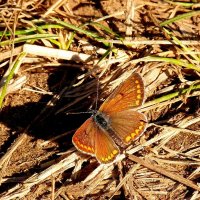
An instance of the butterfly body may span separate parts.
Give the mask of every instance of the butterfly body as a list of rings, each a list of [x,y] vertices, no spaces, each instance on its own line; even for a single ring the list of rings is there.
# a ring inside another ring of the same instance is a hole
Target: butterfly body
[[[94,123],[96,123],[96,124],[101,130],[106,132],[106,134],[108,134],[112,139],[115,143],[116,144],[117,144],[119,149],[121,148],[119,147],[125,148],[127,145],[123,143],[121,139],[116,135],[118,134],[115,134],[115,132],[112,127],[112,118],[108,117],[110,116],[105,114],[105,113],[98,111],[92,116],[93,118]]]
[[[110,126],[109,128],[109,120],[110,120],[108,116],[105,114],[99,111],[97,111],[93,116],[94,121],[101,129],[105,130],[109,130]]]
[[[137,139],[144,132],[146,128],[147,120],[145,115],[137,111],[137,108],[143,104],[144,98],[144,86],[143,81],[140,75],[136,73],[134,73],[116,89],[114,91],[104,102],[100,107],[98,111],[94,111],[93,115],[83,123],[81,127],[76,131],[72,139],[73,143],[78,150],[84,153],[89,154],[96,157],[99,162],[105,164],[113,161],[121,151],[123,149],[133,141]]]

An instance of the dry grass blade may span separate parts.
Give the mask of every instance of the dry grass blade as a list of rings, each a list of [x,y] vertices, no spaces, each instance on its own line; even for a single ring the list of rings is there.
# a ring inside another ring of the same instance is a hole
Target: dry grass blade
[[[10,190],[5,194],[1,195],[1,198],[2,200],[20,198],[24,197],[31,189],[32,187],[33,186],[41,182],[46,180],[46,179],[51,177],[54,174],[59,173],[71,168],[75,165],[75,160],[77,159],[77,155],[74,153],[71,154],[71,155],[57,163],[58,164],[53,165],[42,172],[38,174],[35,174],[31,177],[25,181],[21,184],[16,186]]]
[[[123,178],[115,189],[115,190],[111,196],[109,200],[111,200],[115,194],[123,185],[128,178],[139,168],[140,164],[137,165],[130,170],[129,171],[124,178]]]
[[[154,171],[170,178],[173,179],[173,180],[181,183],[198,191],[200,191],[200,187],[199,187],[196,185],[191,181],[187,179],[176,174],[174,174],[170,172],[165,169],[160,167],[157,165],[153,164],[146,160],[145,161],[142,159],[133,155],[129,155],[129,159],[142,165],[145,167]]]

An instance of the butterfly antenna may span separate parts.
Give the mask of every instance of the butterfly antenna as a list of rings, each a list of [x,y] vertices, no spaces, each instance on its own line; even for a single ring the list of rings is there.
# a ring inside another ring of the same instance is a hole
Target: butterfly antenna
[[[96,99],[95,106],[95,110],[97,110],[98,105],[99,91],[99,77],[97,75],[97,81],[96,94]]]
[[[85,114],[92,114],[92,111],[87,111],[89,112],[67,112],[66,115],[72,115]]]

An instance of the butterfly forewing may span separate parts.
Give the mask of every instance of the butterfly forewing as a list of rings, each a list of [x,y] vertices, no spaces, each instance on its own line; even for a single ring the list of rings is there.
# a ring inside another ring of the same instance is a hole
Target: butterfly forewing
[[[114,114],[114,113],[110,115],[110,124],[111,128],[115,133],[122,141],[123,143],[127,145],[131,143],[132,141],[136,139],[144,132],[146,128],[147,122],[146,116],[141,113],[140,113],[137,111],[132,110],[129,110],[120,112]]]
[[[77,149],[85,153],[95,156],[100,163],[108,163],[113,161],[119,153],[119,149],[109,136],[107,132],[101,129],[96,123],[92,117],[91,117],[83,123],[83,124],[75,133],[72,139],[73,143]]]
[[[104,102],[101,106],[99,110],[102,112],[109,114],[115,112],[113,113],[118,112],[141,106],[144,100],[144,84],[142,79],[140,75],[136,73],[135,73],[132,75],[119,86]]]

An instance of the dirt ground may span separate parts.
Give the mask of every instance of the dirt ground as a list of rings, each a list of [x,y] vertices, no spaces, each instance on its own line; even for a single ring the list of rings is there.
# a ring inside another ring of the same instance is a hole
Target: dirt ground
[[[148,118],[149,126],[143,136],[128,149],[132,154],[146,161],[148,166],[144,166],[127,156],[119,161],[104,168],[93,157],[82,154],[75,149],[71,141],[74,131],[92,114],[83,113],[95,107],[96,99],[100,105],[104,100],[119,83],[115,80],[127,72],[136,71],[142,75],[145,82],[147,103],[162,96],[187,88],[185,82],[190,82],[189,87],[199,83],[199,71],[192,69],[178,67],[174,64],[156,62],[148,63],[143,61],[136,63],[126,64],[130,61],[148,56],[166,52],[166,57],[172,55],[173,58],[182,58],[181,46],[161,45],[160,44],[150,45],[141,44],[133,47],[116,44],[116,47],[124,52],[131,58],[121,66],[118,62],[111,65],[103,74],[104,67],[96,71],[93,64],[70,61],[50,57],[36,56],[28,54],[17,73],[13,77],[13,82],[22,77],[26,77],[26,81],[20,88],[6,95],[0,117],[0,164],[1,168],[0,175],[1,180],[0,199],[110,199],[192,199],[200,199],[198,187],[199,180],[200,148],[199,94],[198,89],[193,92],[180,93],[176,100],[170,99],[152,104],[152,108],[140,109]],[[133,28],[131,37],[140,41],[144,39],[152,40],[171,40],[156,26],[156,22],[166,20],[174,15],[190,12],[192,8],[171,4],[166,1],[138,1],[133,1],[137,8],[134,14],[135,18],[131,23]],[[70,0],[55,9],[46,16],[47,22],[52,15],[77,26],[82,23],[120,12],[128,12],[127,3],[131,2],[125,0],[109,1],[76,1]],[[21,9],[18,15],[19,28],[24,28],[25,21],[36,19],[46,13],[48,9],[58,1],[39,1],[20,1]],[[199,40],[200,34],[200,14],[173,24],[171,28],[180,40]],[[122,14],[104,20],[102,24],[109,27],[124,38],[127,30],[126,15]],[[93,55],[95,59],[100,58],[94,50],[85,50],[80,40],[84,40],[99,48],[106,47],[90,38],[77,34],[71,47],[71,51]],[[7,19],[14,19],[9,22],[11,27],[15,18],[4,13],[10,14],[9,9],[17,8],[17,4],[10,1],[1,2],[2,15]],[[197,59],[195,64],[189,54],[183,58],[199,67],[199,55],[200,45],[191,46],[190,50],[196,52]],[[158,173],[147,167],[151,164],[165,169],[169,174]],[[1,78],[8,67],[8,63],[3,66],[4,62],[8,61],[11,57],[1,60]],[[54,34],[67,36],[67,30],[54,30]],[[95,31],[103,35],[101,28],[97,27],[90,27],[90,31]],[[1,46],[1,52],[9,51],[12,46]],[[33,43],[42,46],[48,44],[43,40]],[[178,174],[180,179],[170,177],[170,174]],[[1,19],[1,32],[6,27]],[[17,43],[14,48],[19,47],[25,43]],[[96,93],[97,87],[99,94],[98,101]],[[103,73],[99,81],[97,76]],[[69,114],[74,111],[79,114]],[[105,37],[108,41],[113,38]],[[199,6],[193,9],[199,10]],[[169,135],[162,138],[164,134]],[[81,79],[82,74],[85,78]],[[191,181],[194,185],[190,186]]]

